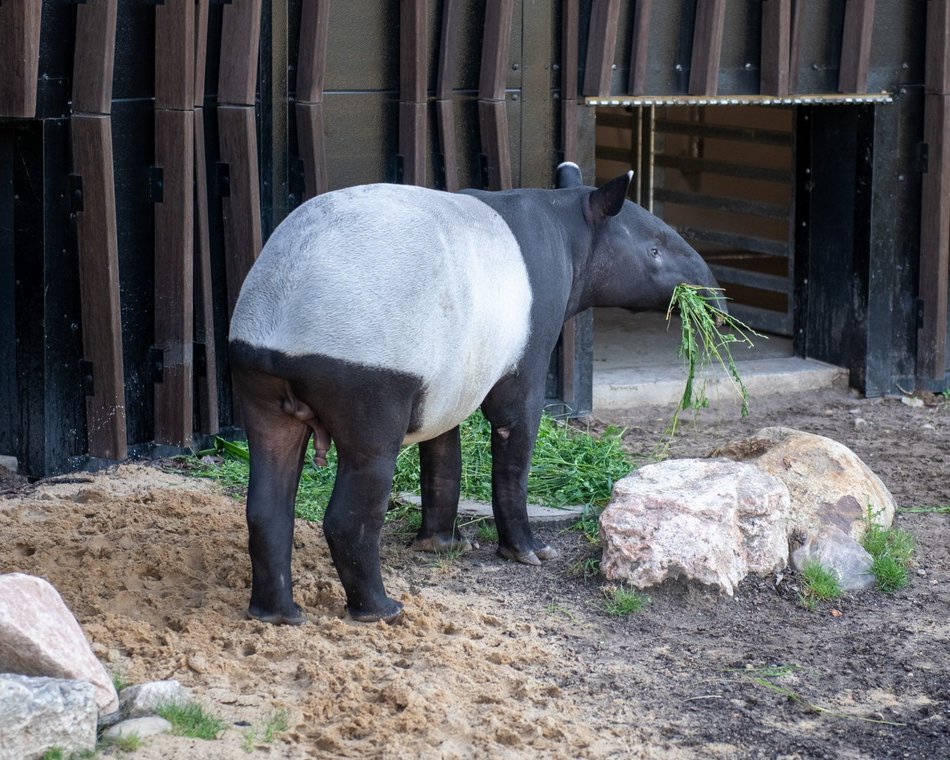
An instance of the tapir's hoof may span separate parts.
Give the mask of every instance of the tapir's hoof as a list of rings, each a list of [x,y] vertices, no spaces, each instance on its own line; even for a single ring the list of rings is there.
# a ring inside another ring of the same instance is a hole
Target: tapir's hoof
[[[547,545],[543,545],[534,550],[518,551],[512,548],[502,545],[500,545],[497,551],[498,555],[506,559],[530,565],[537,566],[541,565],[543,561],[555,558],[557,554],[556,550]]]
[[[265,623],[277,625],[300,625],[306,622],[307,618],[300,605],[293,604],[294,610],[286,613],[274,612],[263,612],[252,606],[248,608],[247,613],[248,619],[258,620]]]
[[[437,535],[432,535],[424,538],[416,537],[411,544],[411,548],[416,551],[437,552],[444,552],[459,551],[466,553],[479,548],[477,541],[471,540],[463,536],[455,536],[448,538]]]
[[[383,621],[390,624],[398,622],[403,614],[403,604],[387,598],[386,603],[381,610],[355,610],[351,607],[347,606],[347,611],[351,619],[358,622],[372,622]]]

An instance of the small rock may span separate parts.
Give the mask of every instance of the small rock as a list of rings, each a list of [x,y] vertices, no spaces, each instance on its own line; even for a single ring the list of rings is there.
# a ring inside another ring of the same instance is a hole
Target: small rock
[[[119,696],[120,708],[123,714],[128,718],[136,718],[154,715],[157,707],[167,704],[186,704],[189,700],[189,695],[182,685],[176,680],[162,680],[135,685],[123,689]]]
[[[159,734],[168,733],[172,728],[171,723],[163,718],[155,716],[126,719],[103,732],[103,739],[107,741],[115,741],[132,736],[143,738]]]
[[[920,398],[908,396],[901,396],[901,403],[902,403],[913,408],[924,407],[924,401]]]
[[[0,676],[0,758],[39,758],[53,748],[58,748],[66,755],[94,750],[96,743],[96,722],[97,710],[94,686],[89,681],[4,674]]]
[[[849,592],[863,591],[874,587],[876,580],[870,569],[874,561],[869,553],[845,532],[836,526],[827,525],[816,534],[808,537],[804,545],[792,552],[791,561],[794,568],[800,572],[807,561],[815,560],[823,567],[836,574],[842,591]]]
[[[867,420],[858,417],[853,420],[853,424],[856,429],[866,427],[870,425]]]

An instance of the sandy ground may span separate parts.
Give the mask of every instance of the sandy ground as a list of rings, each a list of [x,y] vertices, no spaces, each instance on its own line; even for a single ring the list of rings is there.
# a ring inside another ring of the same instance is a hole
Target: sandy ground
[[[559,549],[561,556],[538,569],[504,562],[489,545],[455,559],[412,553],[395,528],[384,539],[383,562],[388,592],[407,607],[401,624],[356,624],[345,619],[343,597],[318,524],[297,523],[294,566],[297,600],[308,610],[309,622],[299,628],[277,628],[243,619],[250,582],[242,504],[209,483],[141,463],[94,475],[76,474],[35,484],[0,481],[0,572],[26,572],[47,578],[64,596],[105,665],[130,683],[175,677],[230,727],[215,742],[167,736],[150,739],[132,756],[144,758],[318,757],[453,758],[511,757],[814,758],[950,757],[950,514],[900,512],[897,522],[917,538],[918,548],[911,586],[888,597],[876,593],[847,597],[809,612],[798,606],[795,576],[745,580],[731,600],[700,587],[671,583],[650,591],[651,604],[637,615],[616,619],[603,612],[603,581],[576,571],[591,550],[576,532],[548,529],[541,535]],[[682,430],[669,455],[696,456],[767,425],[781,424],[830,436],[854,449],[882,478],[902,507],[950,505],[950,407],[937,403],[914,409],[894,400],[863,400],[844,390],[753,401],[752,416],[741,421],[731,407],[709,412]],[[626,427],[625,443],[634,455],[653,448],[670,410],[643,409],[611,414],[609,421]],[[260,740],[265,722],[278,710],[286,710],[289,728],[268,744]],[[795,699],[754,681],[768,666],[792,666],[771,682],[796,694]]]

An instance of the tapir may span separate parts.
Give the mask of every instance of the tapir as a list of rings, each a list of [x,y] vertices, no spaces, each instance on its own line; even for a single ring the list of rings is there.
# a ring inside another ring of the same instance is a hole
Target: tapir
[[[346,188],[315,197],[294,210],[273,233],[244,281],[231,320],[229,346],[234,385],[248,439],[250,469],[246,511],[252,579],[248,617],[276,624],[299,624],[306,618],[292,595],[291,563],[296,491],[309,438],[313,435],[316,463],[323,463],[332,440],[339,455],[335,482],[322,527],[345,594],[348,614],[358,621],[393,620],[403,606],[386,595],[380,568],[380,539],[397,456],[403,445],[418,441],[421,469],[422,523],[413,547],[422,550],[471,547],[456,526],[461,470],[459,423],[480,406],[491,426],[492,503],[500,557],[536,566],[556,553],[533,535],[527,516],[526,491],[531,456],[541,416],[550,357],[566,319],[594,305],[641,310],[664,310],[677,283],[717,289],[716,280],[698,253],[661,220],[626,199],[632,171],[596,188],[584,186],[578,166],[567,162],[557,167],[555,188],[450,193],[408,185],[374,184]]]

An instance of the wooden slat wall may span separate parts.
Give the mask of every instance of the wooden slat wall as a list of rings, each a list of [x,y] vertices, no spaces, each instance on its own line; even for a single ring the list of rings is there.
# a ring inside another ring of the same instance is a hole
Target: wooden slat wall
[[[761,60],[760,71],[760,93],[765,95],[784,96],[789,93],[789,78],[792,0],[763,0],[762,5]]]
[[[605,96],[610,94],[611,86],[611,75],[615,50],[620,7],[620,0],[593,0],[590,23],[583,89],[584,96]]]
[[[930,0],[928,5],[926,54],[924,140],[929,148],[927,171],[922,179],[919,294],[923,308],[922,320],[918,331],[917,376],[943,380],[948,368],[947,344],[948,316],[948,282],[950,255],[950,0]]]
[[[634,19],[628,90],[629,94],[643,94],[646,90],[649,44],[649,36],[650,18],[652,7],[652,0],[637,0]]]
[[[871,50],[874,10],[875,4],[874,0],[847,0],[846,4],[839,76],[839,93],[866,93]]]
[[[124,459],[127,455],[127,439],[115,192],[111,119],[112,80],[117,6],[116,0],[89,0],[77,8],[73,85],[73,113],[70,118],[73,170],[82,181],[82,209],[76,213],[84,358],[92,368],[92,390],[86,397],[87,448],[91,456],[106,459]]]
[[[162,353],[163,373],[155,381],[154,439],[155,443],[179,446],[191,445],[193,439],[194,389],[193,360],[194,328],[195,128],[194,109],[196,91],[195,70],[196,43],[195,36],[196,16],[194,0],[167,0],[155,8],[155,164],[163,172],[160,198],[155,197],[154,346]]]
[[[42,0],[7,0],[0,4],[0,117],[34,117],[36,110]]]
[[[721,52],[725,13],[725,0],[698,0],[696,10],[688,92],[692,95],[716,95],[718,87],[719,67]]]
[[[437,130],[442,167],[444,188],[452,193],[460,188],[458,169],[458,151],[455,128],[454,102],[452,98],[452,86],[456,74],[458,50],[458,30],[460,22],[460,0],[444,0],[443,6],[436,90],[436,110]]]
[[[400,92],[399,115],[399,150],[403,163],[403,183],[426,185],[426,174],[427,69],[428,48],[427,41],[428,0],[402,0],[400,7]]]
[[[295,113],[297,124],[299,152],[304,165],[305,194],[307,199],[328,190],[323,119],[323,95],[329,18],[330,0],[311,0],[303,3],[301,14],[301,29],[298,58]]]
[[[512,179],[505,93],[505,84],[509,55],[513,0],[487,0],[486,5],[479,86],[478,113],[482,150],[487,162],[487,188],[492,189],[507,189],[512,187]]]
[[[224,6],[221,37],[222,42],[218,84],[218,100],[220,104],[235,105],[253,105],[255,100],[261,21],[261,0],[234,0]]]

